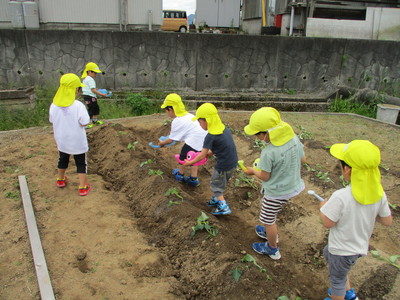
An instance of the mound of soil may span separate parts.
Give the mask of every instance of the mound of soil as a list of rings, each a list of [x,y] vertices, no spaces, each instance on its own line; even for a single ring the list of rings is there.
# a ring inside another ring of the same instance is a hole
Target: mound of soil
[[[40,299],[17,183],[17,175],[26,174],[56,299],[275,299],[283,294],[291,298],[324,299],[328,287],[327,268],[321,252],[327,241],[327,231],[319,222],[318,201],[304,192],[289,203],[279,216],[279,242],[282,258],[279,262],[253,252],[251,244],[260,240],[253,229],[258,222],[260,200],[259,181],[246,176],[238,169],[231,180],[225,194],[232,211],[232,215],[215,217],[205,203],[211,196],[209,181],[215,162],[211,160],[199,169],[200,186],[195,188],[176,182],[170,171],[177,166],[173,155],[179,152],[180,145],[159,149],[151,148],[148,143],[169,132],[169,125],[164,114],[110,121],[89,131],[89,179],[93,189],[87,197],[78,197],[78,180],[72,159],[68,172],[68,186],[62,190],[55,187],[57,152],[50,127],[1,133],[0,149],[2,164],[0,181],[4,198],[1,202],[0,266],[0,299]],[[396,127],[349,115],[306,114],[284,113],[283,118],[291,124],[304,142],[308,164],[303,166],[302,173],[307,187],[326,197],[343,186],[338,162],[330,156],[326,146],[336,142],[348,142],[354,139],[370,139],[382,150],[382,181],[391,203],[399,206],[400,176],[398,149],[400,145],[400,130]],[[352,284],[362,299],[400,299],[400,284],[399,269],[369,255],[360,259],[350,273]],[[221,118],[232,130],[240,158],[250,165],[259,155],[260,151],[252,138],[242,134],[251,112],[221,112]],[[399,254],[400,224],[395,217],[394,226],[388,228],[377,224],[370,245],[383,256]],[[203,211],[207,215],[209,224],[219,231],[212,237],[204,230],[193,232],[192,228]],[[242,260],[248,253],[256,260],[256,264]],[[399,215],[398,208],[393,210],[394,217]],[[236,281],[233,274],[240,275]]]

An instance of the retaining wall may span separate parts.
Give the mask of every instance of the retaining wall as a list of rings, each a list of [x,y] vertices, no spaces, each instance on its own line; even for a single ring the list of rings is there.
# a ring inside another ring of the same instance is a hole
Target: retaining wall
[[[0,30],[0,85],[4,88],[36,85],[43,86],[57,86],[61,74],[71,72],[80,73],[88,61],[95,61],[104,73],[96,78],[98,87],[116,89],[144,88],[159,89],[185,89],[199,91],[213,90],[230,91],[261,91],[291,89],[299,91],[308,91],[327,88],[340,83],[354,87],[384,90],[389,93],[400,90],[400,42],[295,37],[203,34],[152,32],[98,32],[31,30]]]

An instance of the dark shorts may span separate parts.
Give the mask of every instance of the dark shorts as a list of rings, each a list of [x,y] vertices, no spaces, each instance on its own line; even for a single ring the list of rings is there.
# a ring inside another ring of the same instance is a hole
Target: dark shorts
[[[100,111],[99,104],[98,106],[97,98],[85,95],[84,96],[84,100],[87,106],[89,115],[91,119],[94,115],[99,115]]]
[[[186,144],[184,144],[181,150],[179,158],[182,162],[183,161],[187,158],[187,153],[190,151],[199,152],[197,151],[188,145]]]
[[[77,173],[82,173],[87,174],[87,170],[86,153],[81,154],[73,155],[77,169]],[[69,162],[70,154],[69,154],[59,151],[59,155],[58,166],[59,169],[67,169],[69,164]]]

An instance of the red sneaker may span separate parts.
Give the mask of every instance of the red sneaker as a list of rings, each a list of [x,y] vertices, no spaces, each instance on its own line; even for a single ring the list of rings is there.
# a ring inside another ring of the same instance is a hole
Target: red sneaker
[[[58,179],[57,177],[57,187],[62,188],[66,186],[67,181],[67,177],[65,176],[64,175],[64,179]]]
[[[88,195],[89,191],[91,190],[91,186],[88,184],[87,184],[83,187],[79,187],[79,192],[80,196],[84,196]]]

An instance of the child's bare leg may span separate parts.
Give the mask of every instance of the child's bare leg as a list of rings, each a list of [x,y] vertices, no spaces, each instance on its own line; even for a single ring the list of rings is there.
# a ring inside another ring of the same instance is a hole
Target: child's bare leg
[[[87,177],[85,173],[78,173],[79,181],[79,185],[80,187],[84,187],[87,183]]]
[[[180,174],[184,174],[185,168],[185,166],[181,165],[179,165],[178,169]]]
[[[194,177],[198,177],[198,166],[191,166],[190,169],[191,167],[190,171],[191,169],[191,176]]]
[[[276,222],[275,224],[269,225],[265,225],[266,229],[266,231],[268,239],[268,243],[271,247],[276,248],[277,248],[277,234],[278,234]]]
[[[61,180],[63,180],[65,176],[66,169],[58,169],[58,171],[57,178]]]

